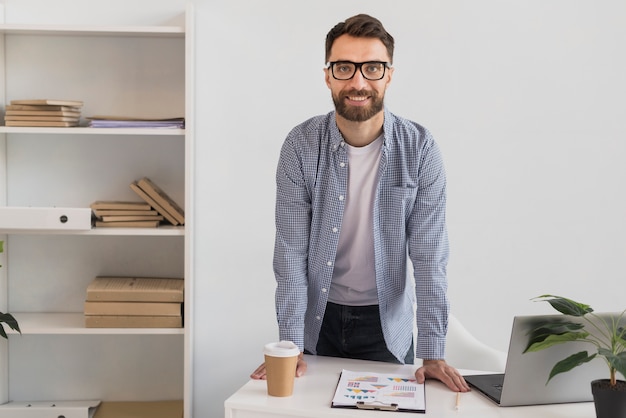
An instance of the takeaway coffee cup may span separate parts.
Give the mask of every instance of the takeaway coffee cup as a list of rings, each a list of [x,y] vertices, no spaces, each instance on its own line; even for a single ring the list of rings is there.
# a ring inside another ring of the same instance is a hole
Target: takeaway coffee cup
[[[267,389],[269,395],[279,397],[287,397],[292,395],[294,383],[296,368],[300,351],[298,347],[291,341],[281,341],[279,342],[266,344],[264,348],[265,365],[266,369]]]

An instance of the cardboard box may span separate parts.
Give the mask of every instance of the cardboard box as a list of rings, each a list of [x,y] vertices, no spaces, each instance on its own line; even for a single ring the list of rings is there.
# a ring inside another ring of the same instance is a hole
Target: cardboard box
[[[94,418],[182,418],[184,413],[183,404],[183,400],[176,400],[174,401],[135,402],[102,402],[96,411]]]

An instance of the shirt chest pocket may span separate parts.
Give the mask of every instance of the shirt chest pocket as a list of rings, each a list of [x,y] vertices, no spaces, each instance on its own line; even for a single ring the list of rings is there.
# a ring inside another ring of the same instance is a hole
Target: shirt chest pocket
[[[413,186],[391,186],[386,192],[381,194],[380,199],[381,220],[382,225],[386,225],[395,228],[400,228],[404,229],[404,224],[412,211],[414,206],[417,194],[418,188]]]

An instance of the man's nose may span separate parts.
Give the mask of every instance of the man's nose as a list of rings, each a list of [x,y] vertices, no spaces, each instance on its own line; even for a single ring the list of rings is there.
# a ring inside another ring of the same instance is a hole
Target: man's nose
[[[361,68],[357,68],[355,73],[353,77],[349,80],[348,81],[350,86],[358,90],[359,90],[367,86],[367,80],[363,75],[361,71]]]

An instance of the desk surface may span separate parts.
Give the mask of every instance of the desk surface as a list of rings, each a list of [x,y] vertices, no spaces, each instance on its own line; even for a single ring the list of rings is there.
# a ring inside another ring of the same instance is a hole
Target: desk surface
[[[306,356],[308,367],[306,375],[296,379],[293,396],[285,398],[269,397],[266,391],[266,382],[251,380],[225,401],[225,418],[262,418],[299,417],[322,418],[328,417],[381,418],[389,417],[390,412],[335,408],[330,407],[341,369],[388,373],[408,372],[413,373],[416,366],[390,364],[386,363],[315,356]],[[461,405],[459,410],[455,409],[456,394],[437,381],[428,380],[426,384],[426,413],[419,416],[443,418],[451,417],[460,418],[466,417],[479,418],[526,418],[530,417],[553,418],[595,418],[595,410],[592,402],[566,404],[512,407],[500,407],[475,390],[461,395]]]

